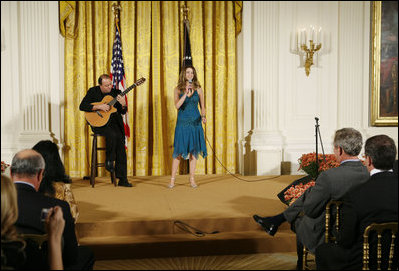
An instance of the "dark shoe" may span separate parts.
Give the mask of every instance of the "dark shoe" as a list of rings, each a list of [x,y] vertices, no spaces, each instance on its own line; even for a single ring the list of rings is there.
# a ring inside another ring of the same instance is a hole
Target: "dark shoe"
[[[133,185],[130,183],[129,183],[127,179],[119,179],[118,186],[128,187],[132,187]]]
[[[266,217],[263,218],[257,215],[254,215],[253,217],[256,222],[266,231],[269,235],[274,236],[278,229],[278,226],[277,226],[270,221],[269,221],[270,219]]]
[[[105,166],[106,170],[107,170],[112,173],[113,171],[114,173],[114,161],[107,160],[105,163]]]

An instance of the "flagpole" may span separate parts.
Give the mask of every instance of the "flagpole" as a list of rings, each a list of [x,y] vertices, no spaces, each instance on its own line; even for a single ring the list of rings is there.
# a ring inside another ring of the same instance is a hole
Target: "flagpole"
[[[189,26],[189,22],[188,17],[189,9],[186,5],[186,1],[185,1],[183,6],[179,9],[183,15],[183,40],[184,38],[183,45],[183,60],[181,65],[181,69],[182,69],[186,66],[187,58],[186,60],[187,54],[187,49],[190,48],[189,56],[191,61],[191,46],[185,43],[189,42],[187,35],[188,35]],[[190,173],[190,169],[189,158],[186,163],[186,167],[184,169],[181,164],[180,172],[181,170],[183,174],[185,174]]]
[[[115,24],[119,31],[119,33],[121,32],[119,26],[119,16],[121,8],[120,4],[114,3],[112,6],[112,10],[114,13],[114,18]]]

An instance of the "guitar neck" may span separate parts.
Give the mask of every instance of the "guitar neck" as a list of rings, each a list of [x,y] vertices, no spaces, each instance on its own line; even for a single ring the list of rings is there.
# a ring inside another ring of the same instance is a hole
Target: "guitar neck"
[[[135,83],[129,87],[119,95],[123,96],[122,97],[126,95],[129,91],[135,87],[136,87],[136,83]],[[115,98],[107,104],[110,106],[113,106],[117,101],[117,99]]]

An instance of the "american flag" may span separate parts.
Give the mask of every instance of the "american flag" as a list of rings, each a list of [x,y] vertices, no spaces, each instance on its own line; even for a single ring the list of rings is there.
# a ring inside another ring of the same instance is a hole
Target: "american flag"
[[[113,53],[111,65],[111,76],[114,88],[119,90],[124,91],[126,87],[126,81],[122,53],[122,47],[121,42],[119,25],[119,21],[117,19],[116,24],[116,30],[114,43],[113,48]],[[126,114],[122,116],[124,124],[125,136],[125,146],[127,149],[127,141],[130,136],[130,128],[128,124],[128,111]],[[126,107],[128,104],[126,94],[124,97],[126,102]]]

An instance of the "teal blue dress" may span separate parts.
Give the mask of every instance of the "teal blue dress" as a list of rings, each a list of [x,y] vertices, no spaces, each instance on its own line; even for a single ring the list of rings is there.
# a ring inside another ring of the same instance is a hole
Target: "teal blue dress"
[[[204,159],[207,155],[206,142],[205,143],[204,133],[201,122],[202,122],[201,116],[198,108],[199,98],[198,92],[194,91],[193,95],[190,97],[186,97],[185,101],[181,106],[178,111],[177,121],[175,130],[174,143],[174,147],[173,158],[180,156],[184,159],[189,159],[191,153],[197,160],[199,153]],[[180,99],[183,94],[179,95]]]

